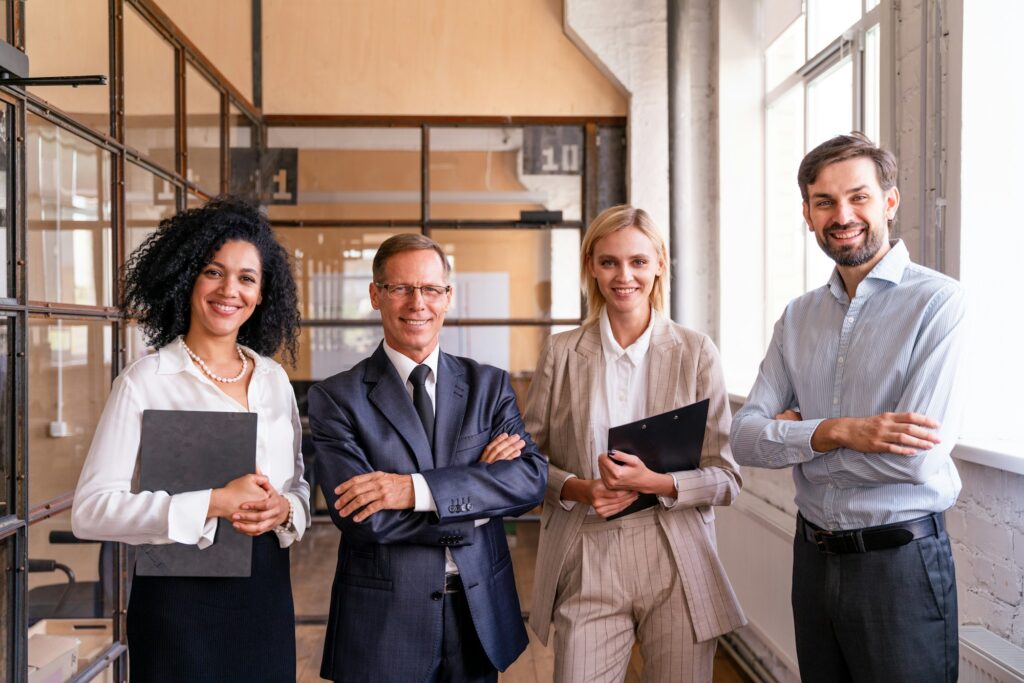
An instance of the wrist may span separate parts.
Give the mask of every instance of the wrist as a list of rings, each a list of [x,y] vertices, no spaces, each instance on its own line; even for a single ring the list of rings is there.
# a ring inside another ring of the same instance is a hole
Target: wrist
[[[810,442],[811,447],[815,452],[822,453],[834,450],[843,445],[843,432],[845,424],[845,418],[829,418],[821,422],[812,434]]]
[[[274,529],[275,532],[282,533],[289,533],[295,531],[294,520],[294,504],[290,497],[281,495],[287,505],[287,510],[284,515]]]
[[[224,490],[221,488],[216,488],[211,490],[210,498],[208,506],[207,517],[210,518],[220,517],[224,516],[223,511],[222,499]]]
[[[566,480],[563,484],[560,494],[560,499],[562,500],[589,504],[587,494],[590,489],[587,482],[576,477],[573,477]]]
[[[675,479],[671,474],[657,473],[652,472],[648,485],[644,488],[643,492],[660,496],[675,498],[677,493]]]

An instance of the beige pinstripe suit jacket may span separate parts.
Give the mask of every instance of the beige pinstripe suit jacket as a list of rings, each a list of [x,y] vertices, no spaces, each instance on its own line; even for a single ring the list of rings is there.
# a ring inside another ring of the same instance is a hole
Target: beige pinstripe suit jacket
[[[710,406],[699,470],[676,474],[681,483],[677,505],[670,511],[659,506],[657,515],[668,539],[685,592],[698,642],[729,632],[747,622],[717,554],[712,505],[729,505],[739,493],[742,482],[728,443],[731,415],[717,349],[709,337],[685,328],[656,312],[650,347],[647,411],[651,416],[710,397]],[[589,506],[577,505],[567,512],[559,503],[561,487],[570,474],[587,479],[600,478],[595,470],[590,421],[591,390],[597,381],[604,381],[600,372],[601,344],[599,325],[595,324],[551,336],[545,344],[527,397],[526,428],[550,462],[548,485],[544,502],[529,624],[546,645],[558,579],[568,551],[582,526]]]

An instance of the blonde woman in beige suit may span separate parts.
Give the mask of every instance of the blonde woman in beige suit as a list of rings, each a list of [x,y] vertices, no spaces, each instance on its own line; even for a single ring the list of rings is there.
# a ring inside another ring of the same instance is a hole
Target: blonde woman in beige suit
[[[664,241],[646,211],[623,205],[604,210],[591,224],[581,246],[581,278],[587,294],[589,316],[580,328],[552,336],[545,344],[527,397],[526,428],[549,461],[549,478],[543,509],[530,624],[545,645],[554,625],[555,682],[623,681],[634,641],[639,639],[644,665],[644,681],[711,681],[716,637],[746,623],[716,550],[713,506],[730,504],[740,491],[741,479],[727,441],[731,417],[717,349],[708,337],[674,323],[662,312],[668,260]],[[634,454],[616,453],[614,462],[606,455],[608,428],[706,399],[711,399],[699,469],[665,474],[651,472]],[[633,502],[640,491],[659,495],[658,506],[612,521],[605,520]]]

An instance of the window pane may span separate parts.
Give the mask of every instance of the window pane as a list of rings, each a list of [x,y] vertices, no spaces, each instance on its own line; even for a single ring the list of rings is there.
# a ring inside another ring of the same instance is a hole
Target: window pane
[[[293,257],[302,318],[308,320],[339,319],[378,319],[370,304],[368,289],[372,276],[372,261],[379,245],[393,235],[405,232],[419,233],[418,229],[376,228],[278,228],[275,234]]]
[[[768,93],[805,63],[805,18],[802,13],[768,48],[765,52],[765,88]]]
[[[866,32],[864,62],[864,119],[863,132],[873,141],[878,143],[880,138],[880,28],[877,24]]]
[[[33,76],[109,75],[108,0],[32,0],[23,4],[25,15],[26,48]],[[77,120],[103,133],[109,133],[109,85],[74,87],[65,86],[30,87],[29,91],[69,114]]]
[[[175,205],[176,187],[168,181],[131,162],[125,164],[125,211],[126,221],[125,244],[125,257],[130,256],[142,243],[148,235],[155,231],[160,221],[174,213]]]
[[[105,321],[59,320],[31,318],[28,326],[29,462],[30,479],[29,492],[30,508],[74,489],[110,388],[111,381],[112,333],[111,324]]]
[[[126,2],[124,11],[125,75],[125,143],[170,171],[175,171],[175,50]]]
[[[194,68],[189,64],[186,69],[186,117],[188,154],[187,163],[187,178],[211,195],[219,194],[221,181],[220,146],[220,92]]]
[[[805,227],[801,212],[802,198],[796,178],[796,172],[803,155],[803,87],[798,85],[787,92],[766,109],[765,126],[765,219],[766,229],[765,252],[765,304],[766,308],[764,342],[770,338],[775,321],[788,302],[805,291],[804,273]]]
[[[12,508],[14,479],[12,470],[14,455],[11,426],[14,422],[12,408],[14,387],[13,382],[14,372],[13,355],[14,333],[14,319],[10,317],[0,317],[0,426],[0,486],[0,518],[14,512]]]
[[[270,128],[268,132],[268,150],[263,160],[265,179],[269,184],[269,214],[272,219],[393,219],[418,220],[421,216],[421,131],[417,128]]]
[[[117,582],[116,561],[116,543],[80,541],[71,534],[70,512],[66,511],[32,525],[28,531],[28,546],[30,558],[28,604],[29,620],[28,639],[29,657],[36,648],[58,648],[63,645],[71,647],[77,639],[77,666],[72,674],[83,671],[113,642],[113,618]]]
[[[463,230],[433,230],[432,237],[445,248],[454,269],[455,296],[448,316],[452,318],[581,318],[581,299],[579,281],[580,231],[575,229],[533,230],[527,229]]]
[[[832,137],[852,131],[853,126],[853,66],[849,56],[807,85],[807,151]],[[808,230],[805,234],[806,248],[806,289],[826,283],[835,264],[820,250],[813,234]]]
[[[531,126],[523,128],[432,128],[430,135],[430,219],[486,219],[519,220],[522,211],[562,211],[562,220],[581,220],[582,210],[583,131],[579,126]]]
[[[284,366],[291,379],[320,381],[335,374],[349,369],[363,359],[371,355],[383,338],[383,332],[378,319],[363,327],[302,327],[295,368]]]
[[[27,159],[27,208],[29,269],[28,298],[35,301],[107,306],[111,305],[111,285],[113,277],[111,265],[110,189],[110,154],[92,144],[32,114],[28,114]]]
[[[10,233],[8,224],[11,213],[9,189],[10,179],[9,170],[11,166],[10,125],[13,120],[13,108],[5,104],[0,104],[0,298],[11,296],[12,292],[10,285],[12,269],[10,260],[12,252],[10,248]]]
[[[807,0],[808,39],[808,56],[813,56],[838,37],[861,18],[861,0]]]
[[[237,196],[261,199],[257,184],[260,176],[259,170],[258,130],[251,120],[233,105],[230,105],[228,135],[230,168],[229,187],[230,193]],[[269,201],[268,197],[262,201]]]

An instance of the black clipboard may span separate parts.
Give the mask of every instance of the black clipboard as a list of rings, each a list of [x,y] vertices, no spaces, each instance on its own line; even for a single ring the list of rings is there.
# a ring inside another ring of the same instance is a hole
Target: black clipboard
[[[690,470],[699,468],[710,400],[705,399],[681,408],[609,429],[608,449],[633,454],[640,458],[650,470],[660,473]],[[633,503],[622,511],[606,518],[610,521],[647,509],[658,504],[658,497],[654,494],[641,493]]]
[[[221,487],[236,478],[255,471],[257,414],[244,412],[143,410],[139,460],[139,491],[165,491],[170,494]],[[252,538],[235,530],[227,520],[218,519],[214,543],[202,551],[196,546],[176,543],[140,546],[134,571],[141,576],[216,577],[247,577],[251,575]]]

